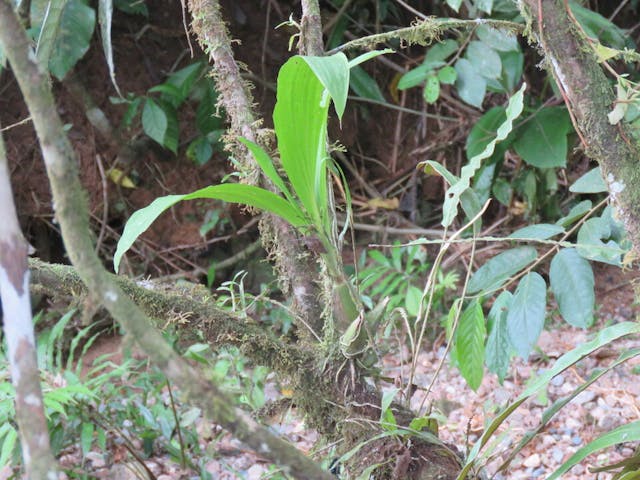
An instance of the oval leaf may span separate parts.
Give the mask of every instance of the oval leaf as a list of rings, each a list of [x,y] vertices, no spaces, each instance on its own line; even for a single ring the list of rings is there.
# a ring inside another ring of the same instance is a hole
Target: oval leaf
[[[575,181],[569,188],[570,192],[577,193],[599,193],[607,191],[607,187],[603,178],[600,167],[595,167],[587,172]]]
[[[535,248],[528,246],[524,246],[505,251],[492,258],[478,269],[470,279],[467,289],[468,293],[475,294],[482,292],[490,291],[498,288],[502,285],[513,275],[517,273],[536,259],[537,255]]]
[[[565,167],[568,148],[567,135],[571,130],[571,123],[567,111],[564,107],[544,107],[538,113],[527,121],[519,132],[513,145],[516,151],[526,163],[535,167],[542,168]]]
[[[565,232],[564,228],[559,225],[551,224],[535,224],[517,230],[508,236],[507,238],[527,239],[536,240],[545,240],[553,237],[554,236]]]
[[[544,325],[546,300],[546,285],[544,280],[538,273],[532,272],[522,278],[513,297],[507,318],[507,330],[511,344],[522,358],[526,359],[536,343]]]
[[[554,256],[550,268],[550,285],[559,306],[560,312],[564,319],[571,325],[582,328],[586,328],[592,325],[594,318],[595,295],[594,290],[594,276],[590,263],[579,255],[574,248],[562,250]]]
[[[455,65],[456,75],[457,73],[456,85],[460,98],[467,103],[473,106],[480,108],[482,104],[486,91],[486,81],[476,70],[469,60],[462,58],[457,61]]]

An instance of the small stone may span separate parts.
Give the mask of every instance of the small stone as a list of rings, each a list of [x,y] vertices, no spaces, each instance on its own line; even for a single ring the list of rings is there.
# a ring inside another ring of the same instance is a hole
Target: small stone
[[[545,474],[545,469],[541,467],[540,467],[533,470],[532,475],[535,479],[536,478],[540,477]]]
[[[255,464],[248,469],[246,473],[247,474],[246,476],[247,480],[259,480],[265,472],[266,471],[264,466],[257,464]]]
[[[608,431],[620,425],[621,423],[620,417],[616,415],[605,415],[598,420],[597,424],[598,428],[604,431]]]
[[[170,475],[164,474],[157,476],[157,480],[173,480],[173,477]]]
[[[96,469],[104,467],[106,463],[103,454],[96,452],[91,451],[86,454],[85,458],[91,462],[91,466]]]
[[[592,401],[595,397],[597,395],[593,392],[588,390],[584,390],[586,391],[583,391],[575,397],[571,402],[580,405]]]
[[[563,452],[560,448],[556,447],[557,448],[553,448],[551,452],[551,456],[556,463],[561,463],[564,457],[564,453]]]
[[[540,455],[536,453],[531,455],[524,460],[523,465],[528,468],[537,468],[540,466],[541,462]]]
[[[576,435],[571,438],[571,443],[576,446],[580,445],[582,442],[582,440],[580,436]]]
[[[560,387],[564,383],[565,379],[563,375],[559,374],[552,379],[550,383],[554,386],[556,387]]]

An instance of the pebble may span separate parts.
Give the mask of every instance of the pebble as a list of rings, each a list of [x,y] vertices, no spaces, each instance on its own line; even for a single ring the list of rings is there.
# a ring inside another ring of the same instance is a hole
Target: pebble
[[[565,380],[564,376],[560,374],[556,376],[554,376],[550,383],[554,386],[557,387],[558,387],[562,386]]]
[[[551,454],[551,455],[553,459],[556,463],[561,463],[564,457],[564,453],[560,448],[556,447],[552,449]]]
[[[539,467],[541,468],[537,468],[532,472],[532,476],[536,478],[539,477],[543,476],[546,472],[545,468]]]
[[[530,468],[536,468],[540,467],[541,463],[540,455],[536,453],[535,453],[526,458],[523,463],[524,466]]]
[[[587,390],[585,390],[576,396],[571,402],[580,405],[591,401],[595,398],[596,394],[594,392]]]
[[[104,457],[104,455],[98,452],[95,452],[91,451],[86,454],[85,458],[91,462],[92,467],[97,469],[99,468],[103,468],[106,464]]]
[[[582,442],[582,440],[580,436],[576,435],[571,438],[571,443],[576,446],[580,445]]]
[[[610,414],[602,417],[598,420],[597,424],[598,428],[604,431],[608,431],[613,429],[621,424],[620,418],[616,415],[610,415]]]

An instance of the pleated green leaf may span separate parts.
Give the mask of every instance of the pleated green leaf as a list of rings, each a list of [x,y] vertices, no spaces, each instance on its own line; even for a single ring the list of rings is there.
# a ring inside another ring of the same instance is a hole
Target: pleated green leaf
[[[513,297],[507,317],[507,330],[510,342],[516,351],[522,358],[526,359],[536,343],[544,325],[546,301],[546,284],[544,280],[538,273],[530,272],[522,278]]]
[[[592,269],[590,263],[579,255],[575,248],[561,250],[552,260],[549,274],[551,288],[558,303],[561,315],[571,325],[582,328],[586,328],[592,325],[594,318],[595,295],[594,288],[595,283]]]

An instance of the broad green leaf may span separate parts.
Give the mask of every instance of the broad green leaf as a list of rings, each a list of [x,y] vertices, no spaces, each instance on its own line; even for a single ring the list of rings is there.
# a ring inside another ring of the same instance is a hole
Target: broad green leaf
[[[499,202],[505,206],[510,207],[513,194],[513,188],[510,182],[503,178],[497,178],[494,182],[492,189],[492,193]]]
[[[577,240],[577,252],[584,258],[614,265],[620,265],[621,260],[622,250],[618,244],[613,240],[603,242],[612,236],[611,226],[609,222],[603,218],[590,218],[583,224],[578,233]]]
[[[503,124],[498,128],[496,137],[488,144],[482,152],[471,158],[468,164],[462,167],[460,178],[456,184],[452,186],[447,190],[443,206],[443,216],[442,225],[446,227],[451,225],[456,215],[461,194],[469,188],[471,179],[480,167],[482,161],[490,157],[494,153],[496,144],[501,141],[507,138],[512,129],[514,119],[518,117],[522,111],[523,105],[523,94],[527,84],[523,84],[521,88],[515,95],[510,98],[506,111],[506,118]]]
[[[472,41],[467,48],[465,57],[473,66],[477,74],[482,75],[482,77],[489,79],[496,79],[500,77],[502,70],[502,66],[501,59],[497,52],[488,45],[479,41]]]
[[[359,97],[371,99],[380,102],[387,102],[377,83],[365,70],[360,67],[353,67],[351,70],[350,83],[350,87]]]
[[[437,76],[432,74],[433,75],[428,76],[426,82],[423,92],[423,97],[425,101],[429,104],[436,102],[439,97],[440,93],[440,82]]]
[[[491,291],[496,289],[503,285],[509,278],[523,269],[531,263],[538,257],[535,248],[528,246],[524,246],[511,249],[501,253],[492,258],[483,265],[474,273],[469,282],[467,289],[469,294],[474,294]]]
[[[458,12],[460,7],[462,3],[462,0],[446,0],[447,5],[448,5],[456,12]]]
[[[421,65],[409,71],[402,76],[399,81],[397,87],[398,90],[403,90],[414,87],[421,84],[426,80],[432,69],[425,65]]]
[[[487,86],[488,90],[500,93],[510,93],[515,89],[522,79],[522,74],[524,66],[524,56],[522,52],[518,50],[519,51],[498,52],[502,63],[502,72],[499,79],[487,79]]]
[[[350,73],[349,62],[346,56],[341,52],[328,57],[317,57],[305,56],[301,57],[309,66],[314,73],[318,80],[328,92],[330,99],[322,100],[328,102],[332,99],[339,119],[341,119],[345,109],[348,94]]]
[[[607,186],[603,178],[600,167],[595,167],[584,174],[579,178],[569,187],[569,191],[575,193],[599,193],[607,191]]]
[[[489,313],[487,318],[489,332],[486,347],[486,365],[489,370],[497,375],[501,385],[508,371],[512,348],[508,338],[507,325],[507,315],[512,299],[512,294],[508,291],[503,291],[495,300]]]
[[[177,154],[179,133],[178,114],[176,108],[170,103],[159,99],[158,104],[165,114],[167,122],[167,126],[162,144],[166,148],[175,154]]]
[[[172,73],[164,84],[173,86],[177,88],[180,96],[176,96],[177,103],[176,106],[179,106],[188,96],[195,82],[197,81],[201,74],[203,69],[203,62],[198,61]]]
[[[197,165],[201,166],[207,163],[210,159],[213,153],[213,148],[210,143],[206,137],[200,136],[190,143],[186,151],[187,157]]]
[[[470,61],[464,58],[460,58],[455,65],[455,69],[457,74],[456,83],[456,87],[459,95],[462,100],[471,105],[480,108],[482,104],[486,91],[486,80],[476,70]]]
[[[288,60],[280,70],[278,77],[277,100],[273,115],[281,162],[292,186],[301,203],[316,225],[322,225],[326,223],[328,203],[326,160],[328,156],[326,149],[326,127],[329,104],[329,98],[325,98],[325,88],[303,57],[295,56]],[[347,82],[344,86],[348,90],[348,75],[340,77]],[[347,70],[346,57],[342,55],[343,67]],[[322,60],[318,60],[313,63],[322,65]],[[328,59],[333,57],[322,57]]]
[[[436,43],[429,48],[425,57],[425,63],[443,62],[454,53],[459,49],[458,42],[452,39],[447,39],[441,42]]]
[[[587,328],[591,326],[594,320],[595,295],[594,290],[594,276],[590,263],[579,255],[573,247],[569,249],[563,249],[555,255],[551,263],[549,275],[551,288],[558,303],[560,312],[564,319],[570,324],[576,327]]]
[[[530,272],[521,279],[512,300],[507,317],[507,329],[510,342],[518,354],[526,360],[533,347],[536,343],[544,325],[546,301],[546,285],[544,280],[537,272]]]
[[[61,81],[66,75],[84,55],[88,51],[96,22],[95,11],[82,0],[69,0],[62,13],[62,19],[56,37],[49,62],[50,72]]]
[[[517,230],[508,236],[507,238],[529,239],[538,240],[545,240],[565,232],[564,228],[558,225],[552,224],[534,224]]]
[[[253,155],[256,161],[262,170],[266,177],[270,179],[279,190],[292,204],[294,201],[293,197],[283,180],[278,173],[274,165],[272,160],[266,152],[259,145],[244,138],[239,138],[239,141],[247,147]]]
[[[577,464],[589,455],[599,450],[623,443],[640,441],[640,419],[621,426],[597,438],[577,451],[555,471],[546,480],[554,480],[559,478]]]
[[[478,299],[473,299],[461,314],[455,335],[455,343],[456,357],[461,374],[471,388],[475,391],[480,385],[482,381],[484,370],[485,349],[484,345],[486,333],[485,322],[481,304]]]
[[[613,23],[598,13],[582,6],[573,0],[568,3],[572,13],[585,31],[587,35],[617,49],[624,49],[625,47],[634,48],[635,46],[623,31]]]
[[[103,49],[109,72],[112,83],[119,96],[122,97],[122,95],[117,84],[115,74],[115,67],[113,57],[113,50],[111,38],[111,34],[113,11],[113,0],[99,0],[99,17],[100,31]]]
[[[217,105],[216,93],[213,87],[210,83],[207,83],[204,94],[198,106],[196,113],[196,124],[201,133],[206,134],[214,130],[218,130],[223,128],[223,122],[221,118],[216,115],[216,103]]]
[[[543,373],[527,386],[524,392],[494,418],[488,425],[480,438],[474,445],[467,456],[466,461],[456,480],[464,480],[475,464],[481,449],[486,445],[503,422],[521,405],[529,398],[547,386],[548,382],[554,377],[596,350],[624,336],[640,333],[640,324],[636,322],[623,322],[606,328],[598,332],[593,340],[584,343],[560,357],[551,368]]]
[[[476,29],[476,33],[479,39],[485,44],[497,51],[519,51],[519,46],[517,37],[514,33],[504,30],[500,30],[487,25],[481,25]]]
[[[34,0],[31,4],[31,10],[30,14],[32,26],[40,29],[36,46],[36,54],[40,65],[48,67],[51,54],[55,46],[57,37],[60,30],[62,15],[69,0],[62,0],[55,2],[38,0]]]
[[[406,292],[405,301],[405,307],[408,313],[412,318],[418,315],[420,309],[420,305],[422,298],[422,290],[414,285],[409,285]]]
[[[307,223],[303,214],[297,206],[291,204],[284,199],[269,191],[253,186],[241,184],[223,184],[204,188],[189,194],[179,195],[171,195],[157,198],[148,206],[135,212],[126,223],[124,231],[118,243],[114,258],[114,269],[117,274],[122,255],[127,252],[136,240],[155,220],[163,212],[180,201],[206,198],[247,205],[271,212],[285,219],[295,227],[304,227]]]
[[[480,10],[486,13],[491,14],[493,6],[494,0],[475,0],[474,2],[474,6]]]
[[[450,85],[455,83],[457,76],[455,68],[451,66],[446,66],[438,70],[437,74],[438,78],[442,84],[446,84]]]
[[[572,207],[567,215],[559,219],[556,223],[566,228],[582,217],[591,210],[592,206],[592,202],[589,200],[585,200]]]
[[[82,424],[80,438],[80,443],[83,456],[86,456],[91,449],[93,441],[94,426],[93,423],[87,422],[83,422]]]
[[[144,105],[142,115],[142,125],[145,133],[159,144],[164,146],[164,140],[168,125],[168,120],[165,112],[152,98],[147,98]]]
[[[528,164],[540,168],[565,167],[568,148],[567,135],[571,130],[571,122],[565,107],[544,107],[521,127],[513,144],[516,151]]]

